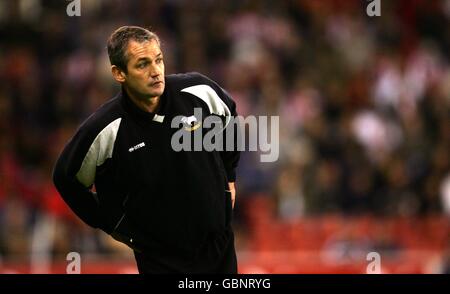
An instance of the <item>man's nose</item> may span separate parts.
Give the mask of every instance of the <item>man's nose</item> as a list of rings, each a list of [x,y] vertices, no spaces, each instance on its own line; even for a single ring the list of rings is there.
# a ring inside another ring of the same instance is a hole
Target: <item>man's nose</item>
[[[161,74],[160,69],[156,66],[151,66],[150,68],[149,75],[153,78],[157,77]]]

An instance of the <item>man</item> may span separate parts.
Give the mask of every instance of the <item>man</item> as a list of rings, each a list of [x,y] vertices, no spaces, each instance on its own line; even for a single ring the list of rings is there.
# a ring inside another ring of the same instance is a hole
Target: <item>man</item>
[[[165,76],[163,55],[157,35],[141,27],[127,26],[117,29],[110,37],[107,45],[113,78],[122,86],[121,92],[103,105],[83,123],[66,146],[56,164],[53,177],[55,185],[63,198],[76,214],[90,226],[101,229],[134,250],[139,273],[237,273],[237,266],[233,234],[230,223],[235,196],[235,171],[239,158],[239,151],[175,151],[171,145],[171,137],[179,130],[171,127],[171,120],[181,115],[188,126],[183,131],[192,134],[202,131],[200,118],[195,117],[194,108],[201,109],[203,114],[217,116],[225,121],[236,115],[235,104],[224,90],[213,81],[198,73],[179,74]]]

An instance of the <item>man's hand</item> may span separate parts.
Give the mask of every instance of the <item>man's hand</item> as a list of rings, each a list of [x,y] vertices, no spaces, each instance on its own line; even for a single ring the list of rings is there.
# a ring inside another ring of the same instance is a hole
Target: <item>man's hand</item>
[[[228,183],[229,187],[229,191],[231,192],[231,196],[232,208],[234,209],[235,200],[236,194],[235,184],[234,182],[230,182]]]

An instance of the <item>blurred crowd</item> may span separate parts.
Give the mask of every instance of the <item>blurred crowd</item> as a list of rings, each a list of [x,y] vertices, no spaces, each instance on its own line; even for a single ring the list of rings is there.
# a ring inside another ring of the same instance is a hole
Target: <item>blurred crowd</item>
[[[336,213],[345,215],[368,214],[379,216],[415,216],[450,213],[450,1],[402,0],[381,2],[381,16],[369,17],[366,13],[367,1],[353,0],[297,1],[209,0],[186,1],[180,0],[155,1],[81,0],[81,16],[70,17],[65,13],[68,1],[26,0],[0,1],[0,257],[20,257],[35,252],[36,264],[48,254],[66,253],[68,248],[89,252],[119,250],[109,240],[81,224],[62,201],[52,185],[51,172],[57,156],[78,125],[98,107],[120,89],[111,77],[106,49],[106,40],[112,31],[122,25],[139,25],[151,28],[162,38],[167,74],[197,70],[219,82],[236,99],[239,115],[276,115],[280,117],[280,159],[274,163],[261,163],[258,152],[244,152],[240,163],[237,186],[239,198],[271,197],[276,205],[276,214],[280,219],[293,220],[306,216]],[[237,225],[246,226],[237,200]]]

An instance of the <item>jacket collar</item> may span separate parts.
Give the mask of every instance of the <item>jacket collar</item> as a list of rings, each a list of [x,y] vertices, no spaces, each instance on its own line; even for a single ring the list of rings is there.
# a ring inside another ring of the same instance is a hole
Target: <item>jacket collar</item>
[[[157,109],[156,112],[152,112],[152,113],[144,111],[135,104],[128,95],[124,88],[122,87],[120,92],[119,95],[121,102],[125,110],[132,115],[132,117],[136,118],[140,120],[150,121],[154,119],[155,113],[158,114],[163,110],[167,99],[166,90],[165,90],[160,99],[160,101]]]

